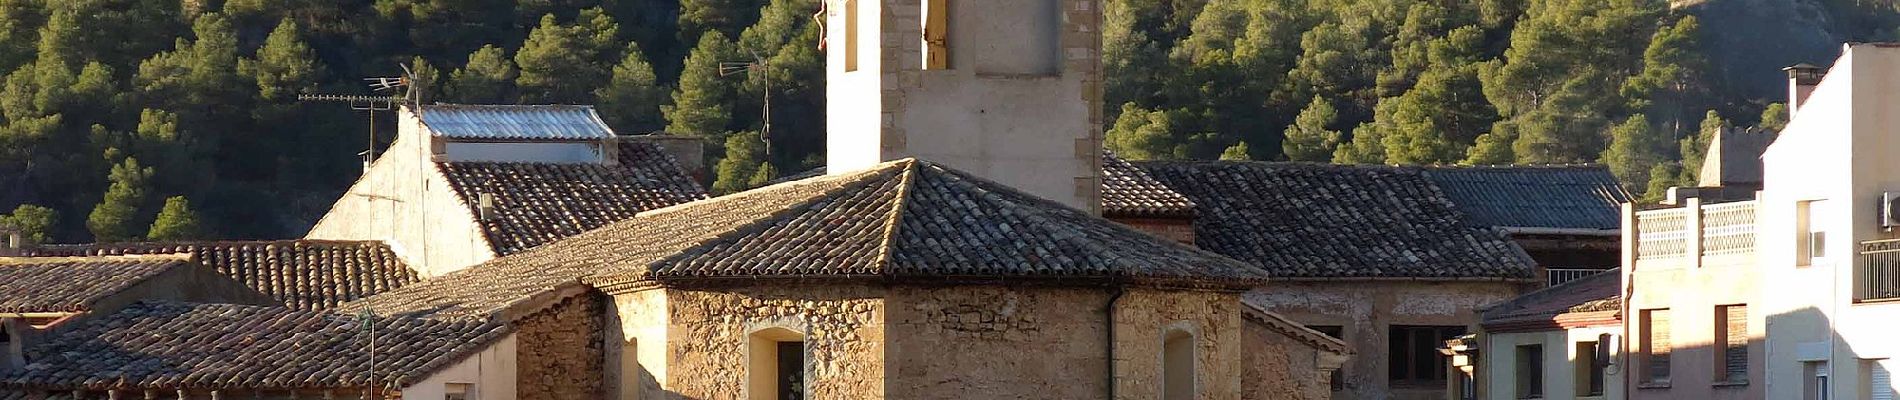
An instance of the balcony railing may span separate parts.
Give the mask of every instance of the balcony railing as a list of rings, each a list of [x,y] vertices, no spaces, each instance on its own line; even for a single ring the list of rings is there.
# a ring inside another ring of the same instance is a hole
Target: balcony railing
[[[1554,286],[1607,271],[1600,269],[1570,269],[1550,268],[1546,270],[1547,272],[1548,286]]]
[[[1855,302],[1891,300],[1900,299],[1900,239],[1861,242],[1858,247],[1859,254],[1854,279],[1854,296]]]
[[[1625,233],[1634,235],[1632,242],[1635,260],[1654,261],[1679,258],[1699,263],[1703,257],[1752,253],[1755,244],[1756,216],[1756,203],[1752,201],[1702,205],[1694,198],[1684,207],[1635,212],[1627,217],[1634,228]]]

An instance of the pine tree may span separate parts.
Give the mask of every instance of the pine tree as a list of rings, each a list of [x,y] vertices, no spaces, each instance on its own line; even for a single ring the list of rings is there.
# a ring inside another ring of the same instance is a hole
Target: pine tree
[[[1784,103],[1771,103],[1763,111],[1760,117],[1760,122],[1759,126],[1770,131],[1779,132],[1785,128],[1790,116]]]
[[[200,224],[197,212],[191,208],[189,201],[184,196],[174,196],[166,199],[164,206],[155,219],[147,235],[147,240],[158,241],[179,241],[205,239],[205,233]]]
[[[599,8],[583,10],[574,25],[560,25],[553,14],[544,16],[517,53],[514,60],[521,70],[516,82],[524,103],[584,103],[592,99],[591,92],[602,85],[608,76],[607,60],[611,60],[618,33],[617,24]]]
[[[467,62],[464,67],[453,71],[446,89],[446,97],[457,102],[477,104],[506,104],[514,102],[514,82],[518,74],[515,65],[506,55],[504,49],[491,45],[486,45],[469,55]]]
[[[728,37],[738,34],[740,30],[754,23],[753,19],[758,17],[758,10],[767,4],[765,0],[680,0],[679,5],[678,31],[682,42],[689,42],[706,34],[717,33]]]
[[[1306,108],[1300,112],[1293,124],[1286,127],[1281,149],[1290,161],[1327,161],[1333,157],[1333,151],[1340,146],[1341,133],[1335,130],[1326,129],[1327,125],[1334,123],[1337,116],[1335,108],[1322,97],[1315,96]]]
[[[419,102],[423,104],[432,104],[440,95],[442,80],[441,71],[425,58],[418,56],[412,59],[409,64],[412,76],[410,84],[417,94]]]
[[[663,107],[662,111],[668,121],[667,132],[674,134],[714,139],[722,143],[732,121],[731,105],[734,96],[732,83],[718,75],[721,61],[733,57],[737,52],[736,46],[722,34],[710,31],[703,37],[687,58],[677,87],[672,95],[673,104]]]
[[[148,199],[150,188],[149,181],[153,174],[152,168],[141,168],[136,159],[128,157],[120,164],[113,168],[109,177],[110,184],[103,201],[94,207],[87,220],[87,226],[97,242],[118,242],[138,240],[142,235],[138,228],[145,226],[141,221],[142,212]]]
[[[1712,143],[1713,136],[1727,128],[1728,122],[1724,119],[1714,110],[1708,110],[1700,124],[1697,134],[1684,136],[1678,143],[1681,165],[1680,175],[1676,182],[1678,186],[1693,187],[1699,184],[1699,173],[1704,161],[1708,146]]]
[[[37,41],[35,26],[42,23],[40,6],[29,0],[0,0],[0,71],[10,71],[31,61],[34,57],[34,46]]]
[[[1651,168],[1648,174],[1651,178],[1642,194],[1640,199],[1645,202],[1654,203],[1666,197],[1669,188],[1679,186],[1677,177],[1686,170],[1681,164],[1671,162],[1658,164]]]
[[[1372,124],[1366,123],[1358,126],[1353,130],[1351,140],[1340,144],[1333,154],[1332,162],[1338,164],[1382,164],[1387,157],[1383,143],[1382,132]]]
[[[1474,144],[1467,150],[1465,159],[1459,163],[1466,165],[1499,165],[1513,163],[1515,156],[1512,151],[1512,144],[1515,140],[1515,136],[1511,134],[1509,126],[1500,126],[1500,131],[1482,134],[1474,140]]]
[[[1214,135],[1210,133],[1190,134],[1185,132],[1179,121],[1189,119],[1182,110],[1146,110],[1130,103],[1124,105],[1121,113],[1114,125],[1105,135],[1106,147],[1122,157],[1135,160],[1162,160],[1191,158],[1192,146],[1206,142]]]
[[[661,129],[665,122],[660,110],[667,98],[665,89],[658,84],[656,75],[637,44],[630,44],[621,63],[615,67],[608,85],[595,91],[601,116],[611,126],[623,134],[643,134]]]
[[[22,204],[14,209],[10,214],[0,215],[0,228],[12,229],[21,234],[23,239],[29,243],[45,243],[57,223],[57,212],[49,208],[28,204]]]
[[[1243,141],[1235,144],[1224,150],[1220,156],[1220,160],[1229,161],[1246,161],[1252,159],[1249,148],[1247,143]]]
[[[762,162],[756,169],[756,171],[747,182],[747,188],[757,188],[765,185],[778,177],[777,169],[769,162]]]
[[[731,135],[725,142],[725,157],[717,163],[715,172],[716,176],[713,186],[713,192],[721,195],[739,192],[751,188],[751,182],[759,173],[759,166],[764,163],[765,153],[765,144],[757,132],[744,132]]]
[[[1611,130],[1611,144],[1604,152],[1599,162],[1606,164],[1627,190],[1641,194],[1651,180],[1650,170],[1659,163],[1666,161],[1664,150],[1670,142],[1660,133],[1654,131],[1645,115],[1637,114],[1616,125]]]
[[[1657,116],[1656,121],[1668,136],[1678,136],[1686,126],[1687,110],[1699,109],[1706,95],[1698,78],[1705,74],[1701,53],[1696,51],[1699,24],[1695,16],[1685,16],[1673,25],[1656,31],[1644,52],[1642,72],[1628,80],[1622,88],[1622,94],[1633,108]]]
[[[266,39],[264,45],[257,50],[256,60],[241,60],[238,67],[241,73],[255,78],[262,98],[268,102],[286,103],[294,100],[297,94],[314,89],[320,74],[313,50],[301,39],[298,25],[287,18],[282,20]]]

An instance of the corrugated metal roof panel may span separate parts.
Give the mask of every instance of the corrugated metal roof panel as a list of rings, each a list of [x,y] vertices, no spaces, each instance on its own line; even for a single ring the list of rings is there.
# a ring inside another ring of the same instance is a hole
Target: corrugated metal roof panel
[[[592,107],[575,105],[427,105],[422,107],[421,118],[434,136],[456,139],[495,140],[597,140],[613,137],[614,133],[599,117]]]

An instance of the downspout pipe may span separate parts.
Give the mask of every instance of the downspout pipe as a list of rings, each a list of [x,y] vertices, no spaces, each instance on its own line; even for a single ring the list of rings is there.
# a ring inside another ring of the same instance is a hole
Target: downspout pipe
[[[1127,290],[1118,282],[1112,282],[1113,291],[1108,300],[1104,310],[1106,325],[1106,341],[1105,345],[1106,365],[1105,381],[1107,392],[1107,400],[1117,400],[1116,361],[1116,348],[1117,334],[1115,313],[1118,303]]]

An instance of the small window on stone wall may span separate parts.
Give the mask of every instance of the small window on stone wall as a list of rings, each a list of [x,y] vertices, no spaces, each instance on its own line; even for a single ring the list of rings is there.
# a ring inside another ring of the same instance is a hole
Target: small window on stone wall
[[[477,399],[473,390],[472,391],[473,384],[465,383],[446,383],[444,388],[445,400],[472,400]]]
[[[1195,339],[1191,333],[1181,330],[1170,330],[1164,335],[1162,365],[1163,384],[1162,388],[1164,400],[1190,400],[1196,398],[1195,381]]]
[[[783,328],[769,328],[755,332],[749,337],[748,350],[748,400],[803,400],[805,361],[805,351],[802,334]]]
[[[978,75],[997,76],[1051,76],[1059,74],[1062,57],[1060,39],[1063,20],[1060,0],[961,0],[949,9],[949,50],[957,53],[953,62],[965,65],[974,64]]]

